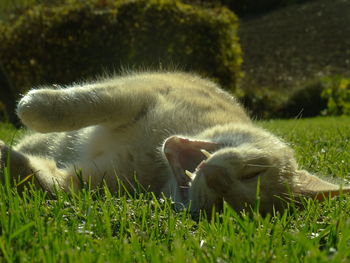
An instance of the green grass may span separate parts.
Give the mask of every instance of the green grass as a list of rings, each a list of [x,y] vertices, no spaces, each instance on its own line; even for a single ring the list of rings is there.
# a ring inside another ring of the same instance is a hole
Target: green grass
[[[12,187],[0,185],[0,262],[194,262],[350,262],[350,197],[340,197],[321,203],[311,201],[305,202],[306,210],[300,211],[293,208],[280,215],[262,217],[256,213],[250,216],[237,214],[227,207],[222,215],[215,217],[210,221],[204,219],[197,222],[192,221],[186,212],[175,213],[172,209],[169,201],[156,200],[151,194],[140,195],[136,197],[113,196],[108,193],[82,191],[76,196],[58,192],[54,198],[50,198],[40,190],[30,190],[20,197]],[[346,179],[350,174],[350,117],[330,118],[260,122],[261,125],[279,135],[291,144],[302,167],[319,174],[334,176]],[[0,138],[10,141],[14,129],[0,125]]]

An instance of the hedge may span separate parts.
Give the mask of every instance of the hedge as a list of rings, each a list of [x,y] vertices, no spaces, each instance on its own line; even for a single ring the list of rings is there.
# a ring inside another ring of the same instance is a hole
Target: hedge
[[[0,120],[10,121],[11,122],[17,126],[19,122],[18,118],[15,114],[15,99],[13,95],[13,89],[5,71],[2,64],[0,62],[0,91],[1,89],[0,96]]]
[[[212,78],[216,80],[227,89],[234,91],[241,76],[240,66],[242,61],[240,47],[237,36],[238,19],[231,11],[223,7],[213,8],[206,8],[183,3],[179,1],[169,0],[147,0],[131,1],[121,0],[112,2],[94,1],[87,1],[71,0],[68,4],[56,6],[38,5],[30,8],[13,21],[0,23],[0,59],[14,88],[16,95],[35,85],[50,84],[65,84],[96,77],[106,72],[110,73],[123,67],[134,69],[144,68],[149,69],[161,67],[167,69],[173,65],[177,66],[182,70],[191,70]]]

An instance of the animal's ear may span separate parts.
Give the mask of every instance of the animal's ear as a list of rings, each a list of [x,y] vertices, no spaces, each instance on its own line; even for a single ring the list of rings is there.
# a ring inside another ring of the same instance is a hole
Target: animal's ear
[[[210,157],[210,153],[218,149],[219,145],[213,142],[201,140],[195,140],[179,136],[173,136],[166,139],[163,145],[163,152],[166,157],[175,176],[177,181],[178,185],[182,187],[188,187],[188,183],[193,180],[191,173],[195,172],[196,168],[200,165],[200,163]]]
[[[296,175],[295,188],[295,193],[303,196],[307,196],[312,198],[318,200],[322,201],[330,197],[338,196],[343,193],[350,193],[350,186],[343,186],[331,183],[321,179],[303,170],[299,170]]]

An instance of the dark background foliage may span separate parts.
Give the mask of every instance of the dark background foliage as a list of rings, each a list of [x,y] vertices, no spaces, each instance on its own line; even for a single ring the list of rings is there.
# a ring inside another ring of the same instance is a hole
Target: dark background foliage
[[[196,0],[87,0],[56,0],[4,1],[0,13],[0,62],[4,65],[1,69],[0,118],[15,119],[14,112],[15,100],[30,87],[46,84],[66,84],[93,79],[104,74],[118,73],[123,67],[129,70],[152,69],[176,69],[196,72],[217,81],[223,87],[237,95],[255,118],[311,116],[322,114],[345,114],[346,110],[329,110],[330,104],[340,103],[339,109],[347,109],[347,85],[340,85],[341,81],[331,81],[324,85],[324,78],[348,80],[350,63],[350,0]],[[234,14],[238,14],[240,22]]]

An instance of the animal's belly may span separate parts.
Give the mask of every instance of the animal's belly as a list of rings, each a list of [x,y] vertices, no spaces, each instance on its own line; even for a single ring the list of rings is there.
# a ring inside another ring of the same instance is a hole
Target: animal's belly
[[[129,192],[142,191],[152,191],[158,193],[164,184],[167,182],[168,178],[167,168],[164,162],[153,154],[148,154],[136,153],[128,151],[119,150],[111,152],[105,151],[95,155],[93,159],[85,163],[86,171],[88,171],[87,176],[92,183],[96,186],[106,183],[111,191],[116,191],[121,188],[121,183]]]
[[[89,180],[96,186],[106,183],[111,191],[117,191],[120,187],[121,182],[128,191],[134,192],[136,190],[151,191],[158,192],[168,179],[167,166],[156,147],[157,143],[149,140],[142,144],[139,142],[145,141],[140,138],[138,133],[128,133],[128,138],[119,134],[113,133],[109,130],[102,127],[96,127],[89,136],[89,140],[86,144],[85,154],[82,162],[87,172],[85,177],[90,177]]]

